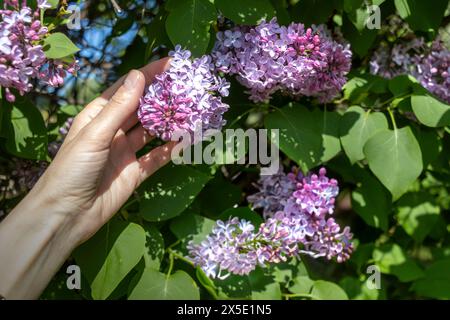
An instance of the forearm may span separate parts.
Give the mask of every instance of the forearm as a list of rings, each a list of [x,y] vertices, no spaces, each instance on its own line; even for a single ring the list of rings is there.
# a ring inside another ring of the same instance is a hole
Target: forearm
[[[32,190],[28,196],[10,213],[0,225],[0,294],[7,299],[37,299],[52,277],[70,254],[77,242],[72,235],[67,217],[63,212],[58,212],[55,205],[44,199],[37,190]]]

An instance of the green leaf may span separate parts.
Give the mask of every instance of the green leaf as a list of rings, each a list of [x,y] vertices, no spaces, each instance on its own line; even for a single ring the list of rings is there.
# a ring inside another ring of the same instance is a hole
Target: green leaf
[[[314,284],[314,281],[310,278],[305,266],[303,262],[299,262],[297,273],[290,283],[289,287],[289,291],[295,294],[309,294]]]
[[[73,117],[77,115],[83,108],[83,106],[75,105],[65,105],[60,107],[60,110],[67,115]]]
[[[330,0],[301,0],[294,5],[291,10],[292,20],[296,21],[300,21],[307,26],[314,24],[318,24],[325,23],[331,15],[335,8],[334,1]],[[320,10],[317,9],[320,8]]]
[[[378,180],[365,171],[361,169],[358,187],[352,193],[352,207],[363,219],[368,225],[387,231],[388,227],[388,218],[391,211],[391,197],[389,193],[381,184]]]
[[[124,75],[128,73],[132,69],[137,69],[141,67],[148,61],[145,56],[147,44],[146,46],[141,36],[137,36],[131,44],[131,45],[127,47],[121,59],[121,64],[117,67],[117,71],[119,75]]]
[[[340,125],[340,133],[342,146],[351,163],[364,159],[363,147],[367,140],[380,130],[384,129],[388,129],[388,124],[386,118],[383,113],[366,111],[358,106],[351,106],[343,115]]]
[[[423,167],[427,168],[429,164],[433,162],[438,157],[442,150],[442,140],[437,132],[433,129],[420,127],[416,127],[414,131],[415,136],[419,143],[421,149],[423,160]]]
[[[315,281],[311,293],[313,297],[323,300],[348,300],[348,297],[344,290],[336,284],[328,281],[319,280]]]
[[[432,1],[416,0],[395,0],[395,5],[398,12],[401,17],[406,20],[412,29],[422,31],[437,30],[439,27],[443,18],[448,5],[448,0],[436,0]]]
[[[79,51],[79,48],[75,45],[73,43],[67,36],[62,33],[53,33],[45,39],[43,43],[45,56],[49,59],[59,59],[70,56],[74,54]]]
[[[220,10],[224,16],[228,18],[237,24],[246,25],[256,25],[260,20],[264,19],[269,20],[277,14],[269,0],[215,0],[215,4],[218,10]]]
[[[343,3],[343,8],[345,12],[350,13],[355,11],[363,5],[364,1],[365,0],[344,0]]]
[[[429,194],[422,192],[417,192],[415,193],[410,193],[406,194],[400,198],[397,204],[397,217],[399,222],[407,233],[418,242],[422,242],[431,231],[439,216],[440,208],[435,202],[434,197]]]
[[[3,100],[2,111],[2,136],[6,137],[5,147],[8,152],[16,156],[23,158],[39,160],[47,160],[47,144],[48,140],[47,133],[47,128],[40,112],[30,101],[22,97],[16,97],[16,103],[9,103]]]
[[[281,293],[280,284],[274,281],[274,277],[266,273],[266,269],[258,268],[251,272],[249,276],[250,284],[252,292],[251,295],[252,300],[281,300]]]
[[[217,290],[217,292],[219,299],[223,299],[238,298],[240,299],[251,298],[252,294],[252,289],[250,283],[249,276],[231,275],[226,278],[227,279],[222,280],[218,279],[214,279],[214,285]]]
[[[369,13],[367,9],[364,5],[364,1],[360,0],[344,0],[344,9],[347,13],[347,15],[349,19],[353,24],[358,31],[361,32],[366,28],[366,23],[368,16],[369,18]]]
[[[423,124],[430,127],[440,127],[450,125],[450,105],[443,102],[432,96],[427,90],[417,84],[415,87],[414,94],[411,98],[411,103],[414,113],[419,121]]]
[[[422,157],[420,147],[409,126],[404,128],[392,130],[381,130],[369,139],[366,143],[363,149],[370,168],[377,177],[390,192],[395,200],[407,191],[410,186],[418,177],[423,170]]]
[[[165,251],[164,239],[162,235],[158,229],[153,225],[149,223],[144,222],[143,226],[146,234],[146,239],[144,255],[145,267],[154,269],[159,270],[161,262],[163,258]]]
[[[353,53],[354,51],[359,57],[364,57],[372,46],[376,38],[377,34],[377,30],[373,29],[364,28],[360,31],[356,28],[353,22],[349,19],[347,15],[344,15],[343,24],[342,30],[345,38],[350,42]]]
[[[47,2],[51,5],[51,9],[52,7],[53,9],[58,7],[59,3],[59,0],[47,0]]]
[[[277,22],[281,25],[287,25],[289,24],[291,20],[291,16],[288,10],[288,5],[287,0],[271,0],[271,2],[276,12],[277,20]]]
[[[417,279],[423,277],[423,271],[413,260],[406,256],[401,247],[397,244],[385,244],[377,248],[373,251],[373,259],[380,270],[383,273],[395,275],[401,282],[409,282]]]
[[[274,277],[274,280],[279,283],[286,284],[288,283],[299,274],[307,274],[306,269],[303,264],[297,260],[293,259],[291,261],[279,263],[274,265],[270,266],[271,273]],[[301,270],[301,272],[298,271]]]
[[[146,27],[146,32],[148,39],[147,45],[145,51],[145,61],[147,61],[151,58],[154,49],[162,45],[170,46],[170,39],[169,39],[165,29],[165,23],[168,15],[165,11],[161,10],[152,20]]]
[[[199,290],[195,282],[186,272],[179,270],[169,276],[152,269],[147,268],[143,272],[136,284],[132,290],[128,298],[130,300],[200,300]]]
[[[140,202],[140,211],[144,219],[151,221],[163,221],[175,217],[185,210],[203,188],[210,178],[209,176],[199,171],[187,166],[169,164],[154,174],[141,185],[140,189],[144,194]]]
[[[351,300],[375,300],[379,299],[382,292],[382,290],[378,290],[370,289],[369,288],[366,281],[362,281],[352,277],[345,277],[339,282],[340,286],[344,289]]]
[[[206,51],[210,38],[210,25],[216,18],[216,10],[213,4],[207,0],[173,0],[167,8],[170,11],[166,21],[166,30],[169,37],[174,45],[180,45],[190,50],[194,56],[202,56]]]
[[[307,276],[298,276],[294,278],[294,279],[291,286],[289,287],[289,291],[295,294],[309,294],[314,284],[314,281],[312,280]]]
[[[211,232],[216,223],[215,221],[204,217],[199,215],[191,214],[183,214],[172,221],[170,225],[170,229],[175,235],[179,240],[183,240],[186,242],[193,241],[193,243],[198,244],[206,238]]]
[[[278,147],[292,159],[298,163],[304,172],[318,165],[331,159],[340,152],[339,127],[340,115],[335,112],[324,112],[316,109],[312,112],[302,105],[292,104],[268,115],[265,120],[265,125],[267,129],[280,129],[279,145]]]
[[[247,207],[239,207],[237,208],[230,208],[223,212],[218,218],[219,219],[224,221],[229,219],[233,217],[238,217],[238,218],[246,220],[250,222],[254,225],[257,230],[262,223],[263,223],[263,219],[262,218],[259,214]]]
[[[415,78],[409,75],[400,75],[398,76],[393,78],[389,80],[388,86],[390,91],[394,94],[393,95],[397,97],[405,95],[411,93],[414,87],[418,82]]]
[[[140,225],[113,219],[102,228],[89,240],[78,248],[73,254],[84,275],[90,283],[93,299],[106,299],[140,260],[144,254],[146,237],[144,229]]]
[[[242,191],[239,187],[229,181],[225,179],[220,175],[218,175],[208,182],[204,189],[201,192],[196,200],[198,200],[200,209],[202,213],[212,217],[216,217],[225,210],[229,208],[239,204],[241,200],[241,195]]]
[[[344,85],[343,90],[344,91],[343,98],[350,101],[354,104],[359,104],[363,102],[368,98],[370,93],[374,93],[378,95],[387,92],[388,87],[388,83],[386,79],[376,76],[368,74],[361,74],[363,75],[354,76]]]
[[[437,261],[425,270],[425,274],[424,278],[416,281],[413,285],[412,289],[418,294],[425,297],[440,299],[450,299],[450,260],[449,258]]]

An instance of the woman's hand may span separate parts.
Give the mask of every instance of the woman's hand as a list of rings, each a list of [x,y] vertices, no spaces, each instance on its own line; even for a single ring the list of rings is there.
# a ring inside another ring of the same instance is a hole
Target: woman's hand
[[[69,132],[57,155],[36,185],[24,199],[5,219],[0,225],[0,294],[7,298],[36,298],[73,249],[91,236],[115,214],[141,182],[169,161],[173,142],[154,149],[140,158],[136,158],[136,152],[152,139],[138,122],[136,110],[145,87],[152,81],[155,75],[163,72],[170,65],[167,58],[152,63],[138,71],[134,70],[85,107],[75,119]]]
[[[133,70],[122,80],[109,89],[100,97],[91,102],[74,120],[73,124],[58,154],[35,188],[41,196],[47,197],[49,202],[56,204],[73,224],[72,228],[80,242],[87,239],[112,217],[140,184],[155,171],[168,162],[173,144],[166,144],[155,149],[140,158],[136,158],[136,152],[152,139],[141,125],[134,126],[138,123],[136,110],[145,87],[153,79],[154,75],[163,72],[168,65],[168,59],[155,62],[140,71]]]

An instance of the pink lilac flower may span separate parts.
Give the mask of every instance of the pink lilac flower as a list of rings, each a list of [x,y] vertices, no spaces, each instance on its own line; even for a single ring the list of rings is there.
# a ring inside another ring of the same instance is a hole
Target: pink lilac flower
[[[331,216],[334,211],[335,198],[338,193],[337,181],[326,176],[326,170],[321,168],[318,175],[312,174],[304,177],[295,170],[288,175],[283,174],[281,169],[274,179],[264,178],[260,184],[265,190],[260,192],[258,196],[252,198],[258,206],[271,213],[266,215],[266,219],[256,231],[249,222],[235,218],[225,222],[219,220],[212,232],[204,241],[199,244],[189,243],[188,248],[191,258],[195,265],[200,266],[210,278],[225,278],[231,274],[243,275],[249,273],[259,265],[263,267],[273,263],[279,263],[302,254],[316,258],[323,257],[329,260],[334,259],[340,263],[348,259],[353,251],[352,236],[349,226],[342,229]],[[275,200],[275,192],[280,195],[279,211],[271,212],[276,206],[271,201],[267,206],[266,199]],[[273,190],[267,191],[268,181],[272,181],[278,186]],[[286,190],[290,190],[290,195],[286,196],[281,184],[287,184]]]
[[[15,0],[4,0],[5,9],[0,10],[0,86],[4,87],[6,99],[11,102],[15,100],[15,96],[11,91],[12,87],[22,95],[33,88],[33,80],[38,79],[49,85],[56,87],[63,84],[63,78],[67,72],[74,73],[76,70],[76,63],[70,63],[48,59],[46,57],[41,44],[44,39],[49,35],[47,28],[40,23],[39,16],[39,9],[44,9],[48,7],[47,1],[39,1],[37,10],[33,11],[23,0],[20,6],[19,1]]]
[[[292,195],[300,210],[319,218],[323,218],[328,214],[332,214],[334,209],[335,198],[338,194],[339,189],[336,180],[326,177],[326,168],[321,168],[318,175],[314,174],[310,176],[303,178],[302,182],[297,184],[297,189]]]
[[[138,116],[143,126],[153,135],[157,136],[166,141],[170,140],[174,132],[180,130],[186,131],[193,135],[196,130],[220,129],[226,123],[222,115],[230,107],[220,99],[228,95],[229,83],[215,74],[213,65],[209,56],[205,56],[191,60],[191,53],[187,50],[182,50],[180,46],[176,46],[174,51],[168,53],[172,57],[170,69],[157,76],[155,80],[148,88],[145,95],[141,98]]]
[[[346,76],[350,69],[352,55],[348,44],[341,44],[333,40],[330,34],[324,26],[314,26],[306,29],[303,24],[293,23],[287,27],[279,25],[275,18],[269,22],[264,21],[254,28],[239,26],[232,29],[217,33],[217,41],[212,56],[217,69],[225,73],[236,75],[239,82],[249,89],[250,99],[256,102],[268,101],[275,92],[280,91],[295,96],[305,96],[316,97],[323,102],[333,99],[339,92],[346,81]]]

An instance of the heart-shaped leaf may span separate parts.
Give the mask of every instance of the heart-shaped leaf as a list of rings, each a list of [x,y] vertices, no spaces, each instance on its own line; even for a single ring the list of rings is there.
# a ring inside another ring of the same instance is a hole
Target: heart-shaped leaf
[[[74,252],[74,256],[84,275],[90,283],[92,298],[101,300],[108,298],[118,285],[140,260],[144,254],[146,237],[144,229],[138,224],[126,222],[115,219],[109,222],[90,239],[82,245]]]
[[[370,168],[375,175],[391,193],[395,201],[407,191],[410,186],[418,177],[422,171],[423,167],[421,149],[414,135],[409,127],[392,130],[382,130],[377,133],[368,140],[363,149]]]
[[[367,140],[377,132],[383,129],[388,129],[388,124],[385,116],[380,112],[374,112],[366,111],[358,106],[352,106],[343,115],[340,125],[340,133],[342,146],[351,163],[355,163],[356,161],[364,159],[363,147]]]
[[[133,300],[199,300],[200,296],[198,287],[194,281],[186,272],[179,270],[169,276],[155,270],[146,268],[142,274],[137,275],[139,279],[129,295],[128,299]]]

